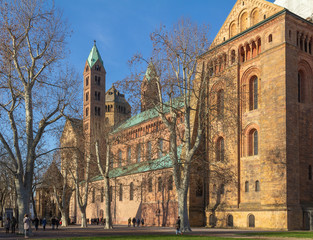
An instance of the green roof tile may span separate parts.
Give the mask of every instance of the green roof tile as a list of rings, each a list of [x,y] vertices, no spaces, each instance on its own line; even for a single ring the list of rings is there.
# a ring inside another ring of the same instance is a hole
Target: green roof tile
[[[94,67],[93,66],[97,61],[97,59],[98,61],[99,59],[103,66],[103,62],[99,52],[96,45],[96,42],[94,42],[94,46],[92,48],[87,60],[88,63],[90,68]]]
[[[155,118],[159,116],[158,114],[159,114],[156,108],[153,108],[140,113],[132,117],[124,122],[116,128],[113,132],[114,133],[121,131],[126,129],[144,122],[151,119]],[[184,105],[184,102],[182,97],[178,97],[174,99],[173,103],[173,107],[177,109],[181,109]],[[165,105],[165,113],[168,112],[169,112],[169,105],[168,107],[166,102]]]
[[[109,178],[114,178],[128,175],[146,172],[150,171],[154,171],[163,169],[170,168],[172,167],[172,163],[168,153],[167,155],[157,159],[149,161],[145,161],[137,163],[122,167],[112,169],[109,173]],[[91,180],[94,182],[95,181],[103,180],[103,177],[100,175],[95,177]],[[182,150],[182,146],[179,146],[177,150],[178,150],[178,157],[180,157]]]

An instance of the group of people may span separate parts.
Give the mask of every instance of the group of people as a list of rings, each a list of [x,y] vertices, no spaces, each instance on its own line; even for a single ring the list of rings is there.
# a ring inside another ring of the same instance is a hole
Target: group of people
[[[143,227],[144,225],[144,220],[142,217],[140,220],[139,216],[136,220],[135,216],[132,220],[131,218],[131,216],[128,220],[128,227],[132,226],[131,225],[131,223],[133,223],[133,227],[135,227],[137,223],[137,227],[141,226],[140,225],[140,222]]]
[[[13,216],[11,220],[8,216],[5,221],[5,225],[6,233],[9,233],[11,228],[11,233],[15,233],[15,230],[17,225],[17,221],[15,217]]]

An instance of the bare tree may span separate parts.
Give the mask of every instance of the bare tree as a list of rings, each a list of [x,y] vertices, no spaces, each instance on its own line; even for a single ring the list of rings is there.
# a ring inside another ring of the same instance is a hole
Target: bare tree
[[[208,50],[209,45],[208,36],[208,26],[198,26],[187,19],[181,19],[178,23],[168,30],[163,25],[150,35],[153,45],[153,52],[151,60],[145,60],[149,65],[153,72],[152,77],[154,79],[156,87],[156,95],[151,96],[149,104],[153,104],[166,129],[169,133],[169,155],[172,163],[174,180],[176,187],[178,199],[178,212],[181,219],[181,229],[184,231],[191,231],[188,216],[188,193],[190,181],[190,173],[195,154],[200,145],[200,141],[203,134],[203,128],[202,124],[204,115],[201,110],[204,110],[204,98],[206,86],[204,81],[199,81],[197,86],[193,84],[193,80],[196,74],[199,74],[197,66],[197,61],[199,56]],[[143,58],[139,53],[131,60],[131,64],[142,62]],[[182,118],[184,122],[182,128],[183,136],[180,140],[179,131],[177,127]],[[135,78],[131,78],[127,83],[128,87],[135,84],[138,75],[134,74]],[[194,124],[196,118],[198,123]],[[180,146],[177,144],[181,142]],[[182,150],[180,154],[180,147]]]
[[[62,117],[73,99],[75,92],[73,90],[75,78],[70,70],[61,71],[61,67],[66,65],[61,60],[66,57],[66,45],[67,27],[62,18],[62,14],[54,7],[53,3],[41,0],[19,0],[8,1],[2,0],[0,4],[0,93],[2,97],[0,101],[1,120],[4,126],[0,131],[0,140],[7,154],[12,167],[10,170],[14,176],[17,195],[17,201],[19,216],[19,226],[23,226],[23,215],[29,212],[29,202],[31,198],[35,161],[44,153],[39,146],[54,128],[53,127]],[[60,69],[59,74],[55,73],[56,68]],[[18,230],[22,232],[22,227]]]

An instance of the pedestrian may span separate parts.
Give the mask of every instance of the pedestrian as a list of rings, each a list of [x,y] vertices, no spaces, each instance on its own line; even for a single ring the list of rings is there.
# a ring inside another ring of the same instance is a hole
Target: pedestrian
[[[30,221],[30,220],[27,213],[26,215],[25,213],[23,221],[24,225],[25,238],[29,238]]]
[[[9,233],[10,228],[11,224],[11,221],[9,217],[8,216],[5,222],[6,233]]]
[[[16,226],[17,222],[16,218],[14,216],[12,217],[11,226],[11,233],[15,233]]]
[[[178,216],[178,218],[176,222],[176,235],[181,234],[182,236],[182,233],[180,229],[181,221],[180,216]]]
[[[135,216],[132,220],[133,226],[134,228],[136,224],[136,219]]]
[[[36,231],[38,230],[39,220],[37,217],[35,217],[34,222],[35,227]]]
[[[47,223],[46,218],[43,218],[42,223],[43,229],[44,231]]]
[[[129,217],[128,222],[128,227],[132,226],[131,225],[131,217]]]
[[[53,217],[51,218],[51,222],[52,230],[56,229],[55,228],[55,217]]]
[[[144,219],[142,217],[141,222],[143,228],[144,225]]]
[[[140,218],[137,218],[137,227],[141,226],[140,225]]]
[[[58,228],[60,223],[58,218],[55,218],[56,228],[57,230]]]

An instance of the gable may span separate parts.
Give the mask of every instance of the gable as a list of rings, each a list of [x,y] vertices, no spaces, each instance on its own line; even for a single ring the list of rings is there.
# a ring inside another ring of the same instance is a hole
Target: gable
[[[283,10],[284,8],[264,0],[237,0],[237,1],[218,33],[213,42],[210,48],[212,48],[233,37],[269,17]]]

